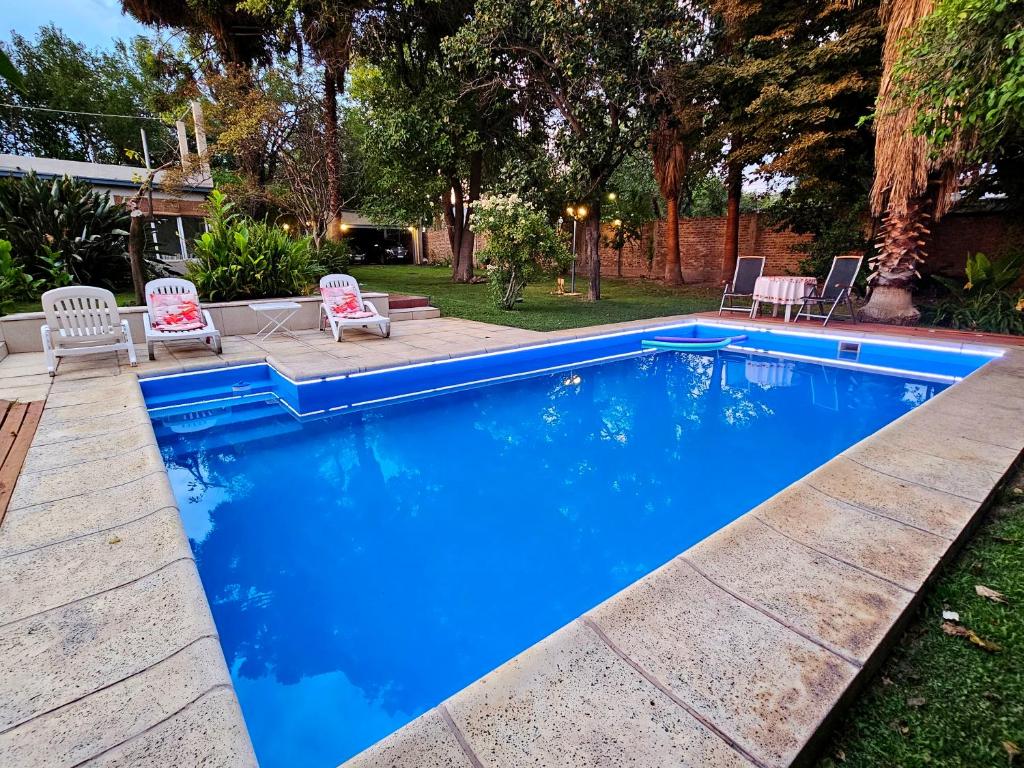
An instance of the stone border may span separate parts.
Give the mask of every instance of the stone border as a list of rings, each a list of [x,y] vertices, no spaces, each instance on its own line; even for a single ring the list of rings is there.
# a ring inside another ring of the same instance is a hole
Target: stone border
[[[806,757],[821,726],[883,649],[938,564],[952,552],[1024,446],[1024,396],[1017,394],[1024,371],[1024,350],[1010,350],[1001,358],[857,445],[355,758],[348,766],[693,765],[782,766]],[[256,762],[136,378],[85,369],[56,378],[0,537],[0,738],[0,765],[118,764],[251,766]],[[547,335],[552,340],[668,324],[685,318],[657,319]]]

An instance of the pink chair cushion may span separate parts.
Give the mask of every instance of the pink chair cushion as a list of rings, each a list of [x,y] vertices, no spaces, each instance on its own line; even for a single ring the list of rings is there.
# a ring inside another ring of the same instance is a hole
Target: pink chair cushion
[[[191,291],[187,293],[167,294],[154,293],[150,295],[149,300],[151,311],[150,321],[153,329],[158,330],[180,331],[195,330],[204,328],[206,324],[199,303],[197,295]]]
[[[325,305],[331,314],[348,319],[355,319],[375,316],[372,312],[363,310],[358,294],[350,288],[344,287],[324,286],[321,290]]]

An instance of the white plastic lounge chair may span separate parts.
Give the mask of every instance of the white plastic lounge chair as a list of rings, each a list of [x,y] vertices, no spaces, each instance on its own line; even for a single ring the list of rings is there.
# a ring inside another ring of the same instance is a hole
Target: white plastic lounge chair
[[[748,257],[738,257],[732,281],[725,285],[718,314],[721,316],[722,312],[742,312],[749,315],[752,311],[754,287],[758,278],[762,275],[765,263],[765,257]],[[736,305],[735,299],[750,300],[747,304]]]
[[[343,329],[348,328],[357,328],[376,329],[383,338],[390,338],[390,319],[379,314],[374,305],[362,297],[358,284],[355,278],[349,275],[339,274],[331,274],[320,279],[320,290],[327,288],[343,288],[354,293],[363,313],[372,313],[365,317],[349,317],[333,312],[326,302],[321,303],[320,330],[324,331],[329,323],[335,341],[341,341],[343,337]]]
[[[816,286],[810,294],[804,298],[795,319],[798,322],[801,316],[816,319],[822,319],[824,327],[832,318],[839,304],[845,305],[851,320],[856,323],[856,314],[852,301],[852,291],[863,260],[863,256],[836,256],[821,291]],[[819,312],[813,313],[810,308],[816,304]]]
[[[86,286],[70,286],[49,290],[42,295],[41,301],[47,322],[41,328],[42,344],[49,375],[55,376],[58,357],[87,355],[125,350],[133,367],[138,364],[128,322],[119,317],[116,300],[112,292],[102,288]]]
[[[199,340],[208,345],[217,355],[222,351],[220,331],[216,329],[207,310],[202,310],[202,318],[205,323],[203,327],[185,330],[178,330],[167,328],[154,328],[152,319],[155,315],[153,299],[154,294],[165,295],[192,294],[198,295],[195,285],[190,281],[180,278],[162,278],[148,282],[145,287],[147,311],[143,316],[149,360],[155,360],[155,343],[160,342],[170,342]]]

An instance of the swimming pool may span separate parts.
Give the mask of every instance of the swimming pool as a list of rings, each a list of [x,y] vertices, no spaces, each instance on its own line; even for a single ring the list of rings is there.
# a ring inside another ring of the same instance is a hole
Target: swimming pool
[[[989,360],[987,353],[748,329],[746,342],[711,353],[641,352],[638,342],[652,332],[631,332],[419,366],[294,382],[264,364],[142,381],[144,393],[258,756],[264,766],[335,766],[740,515],[854,443],[921,403]],[[699,336],[723,335],[722,326],[689,324],[658,332]]]

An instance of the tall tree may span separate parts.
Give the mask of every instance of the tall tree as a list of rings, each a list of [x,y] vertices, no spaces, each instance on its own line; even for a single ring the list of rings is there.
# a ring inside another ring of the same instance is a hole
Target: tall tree
[[[720,34],[703,77],[709,80],[718,96],[709,141],[729,148],[725,158],[726,169],[728,241],[723,249],[723,274],[731,274],[738,247],[738,228],[744,168],[756,168],[761,174],[794,180],[804,196],[814,187],[818,202],[835,198],[835,211],[845,207],[849,199],[863,199],[863,176],[848,172],[866,156],[870,157],[869,134],[857,125],[877,91],[881,34],[874,2],[831,3],[814,6],[810,12],[806,3],[792,0],[771,3],[742,0],[715,0]]]
[[[924,260],[929,221],[939,219],[949,208],[958,170],[953,151],[932,153],[926,138],[913,130],[917,115],[916,103],[906,103],[898,98],[894,72],[903,46],[914,27],[933,10],[933,0],[885,0],[881,10],[886,32],[882,58],[883,70],[876,107],[875,175],[870,198],[872,215],[881,219],[875,253],[870,262],[873,271],[869,279],[873,289],[869,300],[860,313],[865,320],[898,324],[915,324],[921,315],[912,301],[912,289],[919,275],[918,267]]]
[[[600,238],[601,208],[608,179],[627,155],[650,140],[654,115],[649,96],[655,89],[654,79],[665,65],[681,58],[692,46],[697,24],[678,3],[667,0],[600,0],[579,4],[564,0],[542,3],[525,0],[478,0],[474,20],[459,36],[458,49],[477,63],[482,77],[477,87],[487,88],[497,83],[523,101],[545,106],[556,149],[576,190],[576,202],[585,203],[589,210],[585,231],[586,252],[590,263],[589,300],[600,299]]]
[[[656,127],[651,139],[651,150],[654,172],[660,191],[666,202],[666,256],[663,279],[669,284],[678,285],[683,283],[679,242],[679,200],[686,174],[690,151],[683,128],[673,114],[666,112],[659,116]]]
[[[431,0],[397,1],[375,7],[365,21],[359,43],[361,53],[373,66],[361,80],[357,99],[362,104],[368,127],[366,153],[383,172],[370,199],[378,214],[410,213],[440,209],[447,228],[452,255],[453,280],[465,283],[473,279],[475,238],[472,228],[472,207],[480,197],[486,175],[497,171],[502,151],[514,128],[510,99],[502,88],[474,88],[476,67],[472,60],[453,56],[448,43],[474,14],[471,0],[439,4]],[[389,178],[394,181],[382,186],[379,182]]]
[[[132,152],[141,154],[140,127],[148,131],[151,149],[162,150],[168,146],[171,134],[148,108],[145,97],[153,85],[127,47],[119,45],[113,51],[89,50],[52,25],[40,28],[34,40],[13,33],[10,43],[3,45],[20,74],[17,87],[7,80],[0,80],[0,102],[13,106],[0,108],[0,151],[105,163],[130,163]]]

